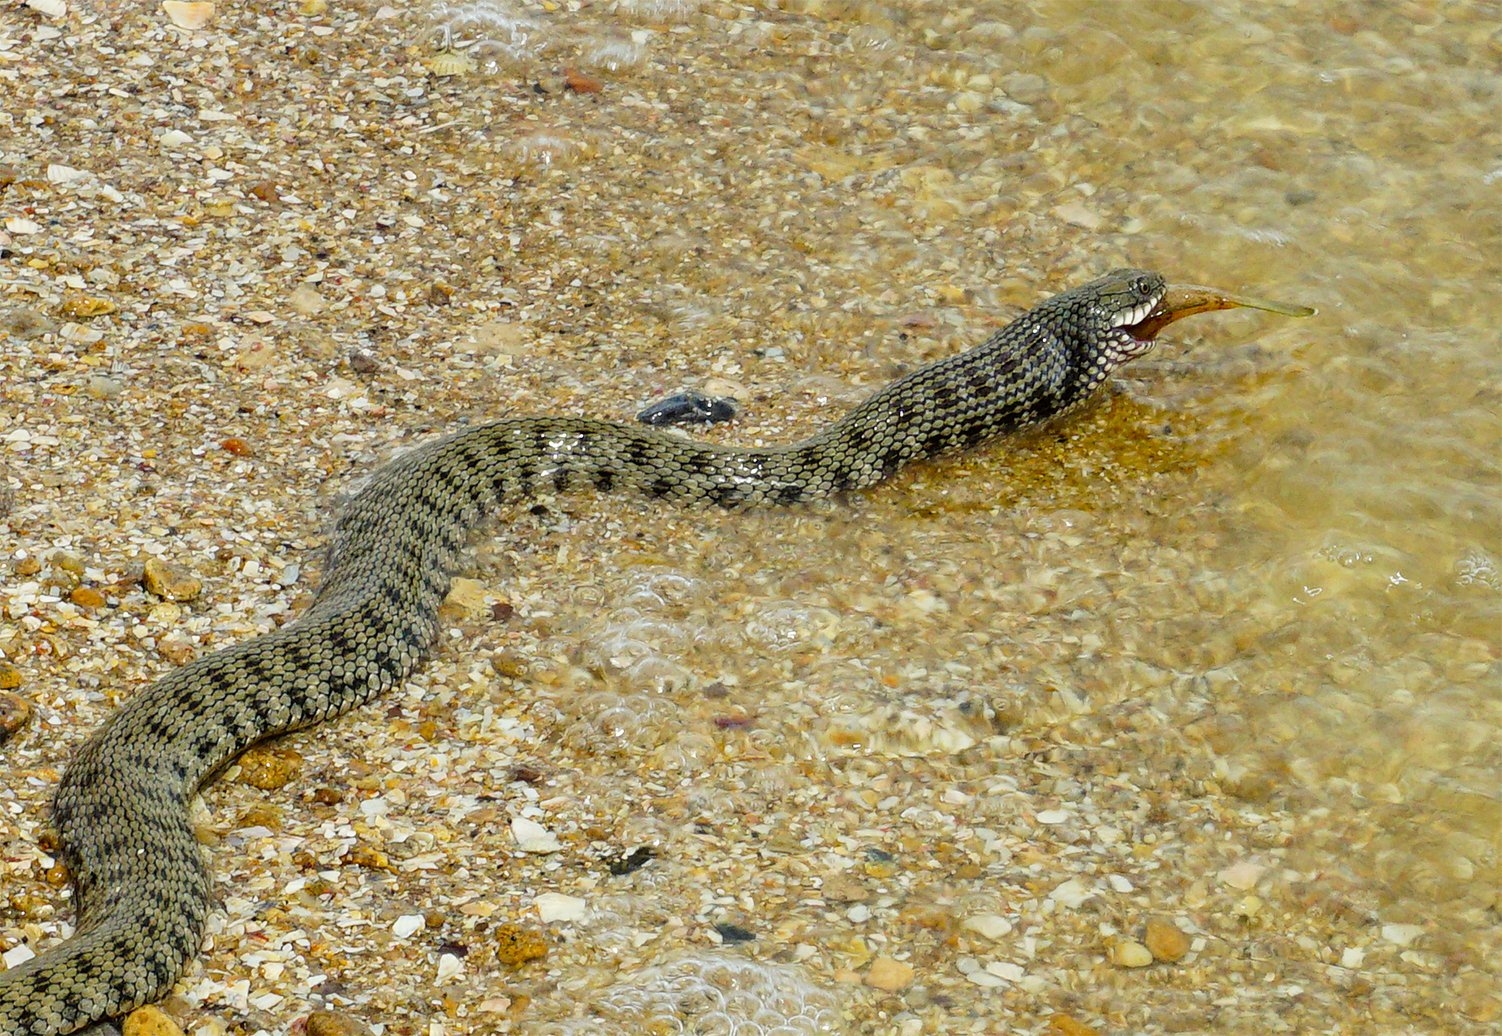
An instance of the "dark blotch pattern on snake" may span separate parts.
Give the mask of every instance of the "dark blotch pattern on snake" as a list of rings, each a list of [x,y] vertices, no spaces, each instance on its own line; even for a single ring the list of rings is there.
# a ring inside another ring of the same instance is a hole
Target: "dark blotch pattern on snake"
[[[68,766],[55,802],[55,822],[77,887],[78,931],[72,939],[0,976],[0,1034],[41,1036],[68,1032],[164,996],[199,947],[211,909],[210,878],[189,820],[189,800],[203,781],[254,742],[332,718],[398,685],[422,659],[439,630],[437,614],[470,529],[495,509],[539,489],[617,491],[725,508],[797,502],[872,485],[914,460],[977,445],[995,436],[1058,416],[1089,398],[1114,368],[1151,347],[1131,333],[1165,295],[1164,281],[1155,274],[1124,269],[1050,298],[972,350],[932,363],[887,386],[829,427],[794,445],[751,449],[698,443],[648,427],[569,417],[532,417],[500,421],[422,446],[380,469],[350,503],[337,523],[323,584],[309,609],[285,627],[190,663],[138,693],[94,734]]]

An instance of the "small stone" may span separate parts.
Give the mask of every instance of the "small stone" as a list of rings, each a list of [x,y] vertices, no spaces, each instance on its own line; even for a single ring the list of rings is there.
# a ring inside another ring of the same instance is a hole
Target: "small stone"
[[[824,899],[830,902],[843,903],[861,902],[869,898],[870,892],[860,881],[846,874],[838,874],[825,879],[822,890]]]
[[[1219,872],[1218,877],[1221,882],[1233,888],[1244,891],[1252,890],[1268,868],[1251,860],[1242,860],[1230,865]]]
[[[1062,1014],[1055,1014],[1050,1021],[1050,1031],[1057,1036],[1099,1036],[1099,1031],[1095,1028],[1068,1015]]]
[[[599,93],[603,91],[604,85],[602,81],[579,72],[570,70],[565,73],[565,85],[566,89],[575,93]]]
[[[261,790],[276,790],[285,786],[301,768],[303,760],[299,753],[289,748],[265,746],[257,746],[248,750],[239,759],[239,780]]]
[[[865,977],[865,984],[889,992],[895,992],[903,989],[910,985],[914,979],[915,971],[911,965],[888,957],[877,957],[873,961]]]
[[[444,953],[440,955],[436,975],[436,982],[441,983],[459,976],[463,971],[463,962],[458,956],[452,953]]]
[[[369,870],[376,870],[390,872],[393,868],[387,855],[383,852],[368,845],[358,844],[349,849],[342,858],[342,862],[348,865],[360,867]]]
[[[158,1007],[148,1005],[135,1010],[127,1017],[123,1026],[123,1036],[183,1036],[183,1031],[173,1020]]]
[[[587,902],[583,898],[557,893],[542,893],[535,898],[534,905],[542,923],[551,923],[557,921],[576,921],[585,917],[588,911]]]
[[[1153,962],[1153,956],[1147,947],[1136,941],[1127,939],[1120,939],[1113,942],[1108,948],[1108,956],[1111,962],[1119,967],[1130,968],[1145,967]]]
[[[148,592],[171,601],[185,601],[195,599],[201,592],[203,583],[186,568],[168,563],[158,558],[152,558],[145,563],[143,570],[143,582]]]
[[[546,957],[550,947],[546,935],[539,929],[513,924],[502,924],[495,930],[496,958],[503,965],[515,967],[527,962]]]
[[[1028,73],[1013,73],[1002,80],[1002,88],[1010,98],[1020,104],[1031,105],[1047,98],[1047,82],[1039,75]]]
[[[305,1036],[370,1036],[371,1031],[361,1020],[336,1011],[313,1011],[307,1016],[304,1027]]]
[[[70,296],[62,302],[59,308],[59,315],[71,319],[87,319],[116,312],[119,308],[117,304],[108,299],[90,296]]]
[[[543,854],[556,852],[562,849],[562,845],[554,835],[541,825],[531,819],[523,817],[514,817],[511,822],[511,830],[519,850],[523,852]]]
[[[1092,895],[1092,891],[1079,879],[1068,879],[1056,887],[1049,895],[1049,899],[1069,908],[1076,908]]]
[[[466,617],[471,618],[482,618],[488,616],[489,608],[486,599],[487,590],[484,583],[471,578],[457,577],[452,579],[449,592],[441,605],[446,616],[452,618]]]
[[[0,660],[0,690],[13,690],[19,688],[23,682],[21,671],[11,663]]]
[[[178,27],[190,29],[202,28],[211,21],[215,12],[214,4],[205,0],[164,0],[162,7],[171,22]]]
[[[426,925],[424,917],[420,914],[399,916],[392,925],[392,932],[399,938],[405,939],[424,929]]]
[[[157,652],[175,665],[183,665],[195,658],[197,654],[197,647],[189,637],[174,630],[159,638],[157,644]]]
[[[990,940],[999,940],[1009,934],[1013,929],[1012,923],[1007,919],[995,914],[983,914],[969,917],[961,925],[962,929],[972,931]]]
[[[1056,825],[1064,823],[1070,819],[1070,815],[1067,811],[1058,809],[1040,811],[1037,815],[1037,819],[1040,824],[1049,825]]]
[[[1407,947],[1425,932],[1421,925],[1413,924],[1387,924],[1380,927],[1381,935],[1384,940],[1399,946]]]
[[[328,304],[311,284],[304,283],[298,286],[291,294],[288,301],[293,311],[301,315],[310,316],[320,313],[326,309]]]
[[[0,693],[0,745],[2,745],[27,724],[31,715],[31,706],[26,700],[17,695],[9,693]]]
[[[1100,230],[1104,225],[1104,221],[1100,214],[1091,209],[1079,200],[1071,200],[1054,207],[1051,213],[1060,220],[1085,229],[1093,231]]]
[[[1157,918],[1147,921],[1144,942],[1155,959],[1170,963],[1180,961],[1190,950],[1190,938],[1175,925],[1170,922]]]

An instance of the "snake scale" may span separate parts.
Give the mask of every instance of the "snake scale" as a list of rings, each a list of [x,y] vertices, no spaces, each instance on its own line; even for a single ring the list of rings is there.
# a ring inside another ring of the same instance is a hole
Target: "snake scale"
[[[55,825],[76,886],[77,935],[0,976],[0,1036],[53,1036],[113,1017],[164,996],[199,948],[211,908],[210,877],[188,816],[190,800],[201,784],[247,747],[263,739],[326,721],[392,688],[413,671],[439,632],[438,612],[471,529],[487,514],[536,490],[636,491],[649,497],[725,507],[791,503],[873,485],[913,460],[964,448],[1065,413],[1092,396],[1113,369],[1150,349],[1166,287],[1160,275],[1120,270],[1047,299],[969,351],[926,365],[882,389],[832,424],[794,445],[746,448],[700,443],[647,427],[572,417],[526,417],[477,427],[417,448],[378,470],[348,504],[335,526],[324,579],[311,606],[289,625],[185,664],[134,696],[96,731],[67,767],[54,806]]]

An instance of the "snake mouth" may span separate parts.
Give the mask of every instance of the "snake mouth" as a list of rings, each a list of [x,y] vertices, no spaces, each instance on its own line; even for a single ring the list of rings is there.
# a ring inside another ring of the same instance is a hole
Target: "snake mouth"
[[[1159,328],[1154,327],[1145,337],[1139,329],[1152,321],[1165,301],[1166,291],[1144,301],[1120,311],[1111,319],[1111,327],[1121,329],[1137,341],[1149,341]]]

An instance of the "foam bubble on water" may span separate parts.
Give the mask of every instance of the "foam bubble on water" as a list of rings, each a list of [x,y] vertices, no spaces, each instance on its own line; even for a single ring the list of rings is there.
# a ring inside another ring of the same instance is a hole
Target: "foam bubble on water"
[[[591,1017],[571,1022],[558,1031],[573,1036],[624,1036],[647,1032],[750,1036],[810,1036],[841,1031],[838,1000],[833,992],[813,983],[803,968],[765,963],[720,952],[704,951],[684,954],[666,963],[625,977],[601,993],[591,1004]]]
[[[586,42],[581,55],[581,62],[587,66],[613,72],[638,66],[645,60],[646,50],[644,45],[632,39],[624,38],[600,38]]]

